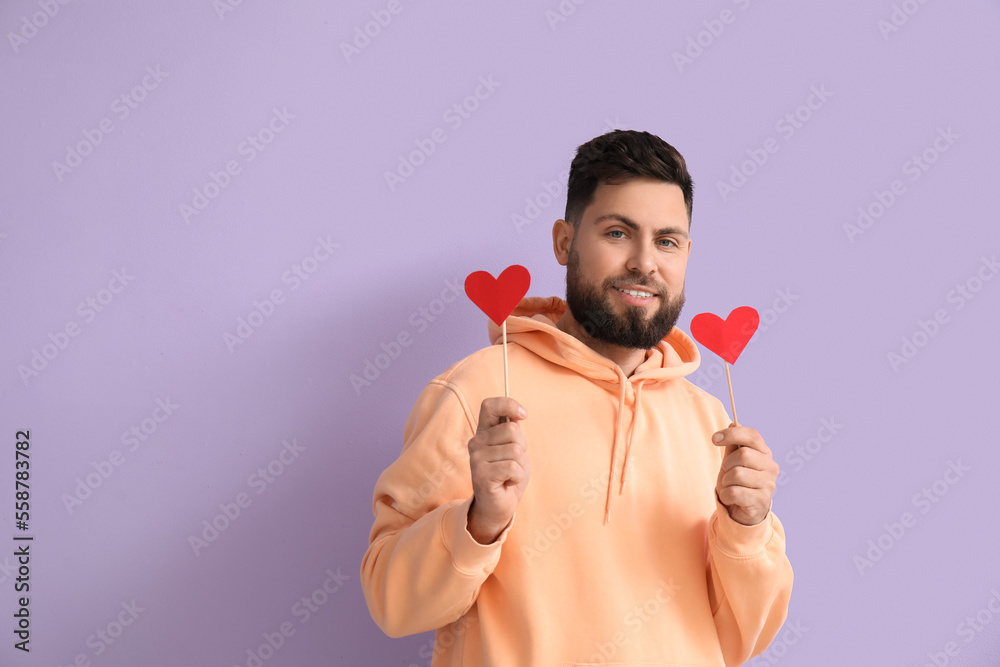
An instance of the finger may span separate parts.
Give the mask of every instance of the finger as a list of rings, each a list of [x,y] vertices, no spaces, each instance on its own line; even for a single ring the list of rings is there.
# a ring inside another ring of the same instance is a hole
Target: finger
[[[490,463],[486,471],[486,479],[491,483],[497,485],[515,485],[520,484],[525,477],[525,468],[516,461],[506,460]]]
[[[770,487],[771,481],[768,474],[764,471],[739,466],[720,473],[719,486],[723,488],[732,488],[736,487],[748,489],[766,490]]]
[[[484,447],[475,454],[477,461],[484,462],[494,462],[506,460],[520,461],[524,459],[526,454],[526,449],[519,443],[505,443]]]
[[[727,447],[726,454],[740,447],[748,447],[769,455],[771,451],[767,446],[760,434],[754,428],[743,426],[731,426],[714,433],[712,440],[714,445]]]
[[[721,502],[728,507],[732,506],[736,506],[744,508],[753,508],[762,504],[761,491],[759,490],[736,486],[729,486],[716,491]]]
[[[734,423],[730,423],[730,426],[726,429],[721,430],[712,435],[713,444],[724,447],[723,456],[723,461],[724,463],[731,453],[739,449],[739,445],[732,444],[726,441],[727,431],[737,425]]]
[[[489,447],[511,443],[519,443],[526,448],[527,443],[522,430],[517,422],[509,422],[496,425],[487,430],[477,434],[477,436],[482,444]]]
[[[503,417],[515,421],[526,418],[527,414],[525,409],[514,399],[507,397],[491,397],[483,400],[481,407],[477,428],[477,432],[488,429],[500,423]]]
[[[761,471],[768,471],[772,466],[773,460],[771,456],[760,451],[749,447],[744,447],[734,448],[730,451],[728,447],[722,462],[721,469],[724,472],[739,467]]]

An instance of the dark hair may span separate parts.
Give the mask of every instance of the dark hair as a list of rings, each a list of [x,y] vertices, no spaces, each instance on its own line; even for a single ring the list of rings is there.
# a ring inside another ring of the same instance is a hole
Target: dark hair
[[[595,192],[600,182],[618,183],[641,177],[647,177],[678,185],[682,191],[690,226],[693,204],[693,182],[688,172],[684,158],[675,148],[655,135],[642,131],[616,129],[593,139],[578,147],[576,155],[571,164],[568,181],[565,220],[578,227],[585,209],[592,203]]]

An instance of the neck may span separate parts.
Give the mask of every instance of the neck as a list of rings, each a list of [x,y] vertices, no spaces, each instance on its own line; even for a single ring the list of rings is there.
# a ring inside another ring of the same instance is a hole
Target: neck
[[[619,366],[626,377],[631,377],[635,370],[646,358],[646,350],[627,348],[602,341],[590,336],[572,315],[568,306],[556,324],[557,328],[579,340],[599,354],[612,361]]]

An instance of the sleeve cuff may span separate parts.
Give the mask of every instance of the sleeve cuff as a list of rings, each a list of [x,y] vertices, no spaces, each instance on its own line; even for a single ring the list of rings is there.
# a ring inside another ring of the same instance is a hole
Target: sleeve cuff
[[[468,575],[492,574],[499,560],[502,546],[514,522],[513,518],[492,544],[484,545],[477,542],[468,531],[468,514],[473,498],[471,497],[462,502],[456,501],[442,516],[442,537],[445,546],[451,555],[456,569]]]
[[[773,516],[770,508],[764,519],[757,524],[750,526],[743,525],[730,517],[728,510],[716,496],[716,516],[713,521],[718,546],[721,550],[729,555],[739,557],[753,557],[762,553],[772,538],[774,533],[772,522]]]

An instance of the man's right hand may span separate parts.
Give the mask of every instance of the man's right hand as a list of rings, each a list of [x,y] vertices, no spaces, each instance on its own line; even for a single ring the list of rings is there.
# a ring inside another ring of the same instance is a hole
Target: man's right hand
[[[525,409],[513,399],[501,397],[483,399],[476,435],[468,442],[474,498],[469,510],[467,528],[474,539],[481,544],[490,544],[494,542],[513,517],[530,477],[530,465],[527,454],[527,441],[518,423],[527,416]],[[500,422],[504,416],[510,421]]]

